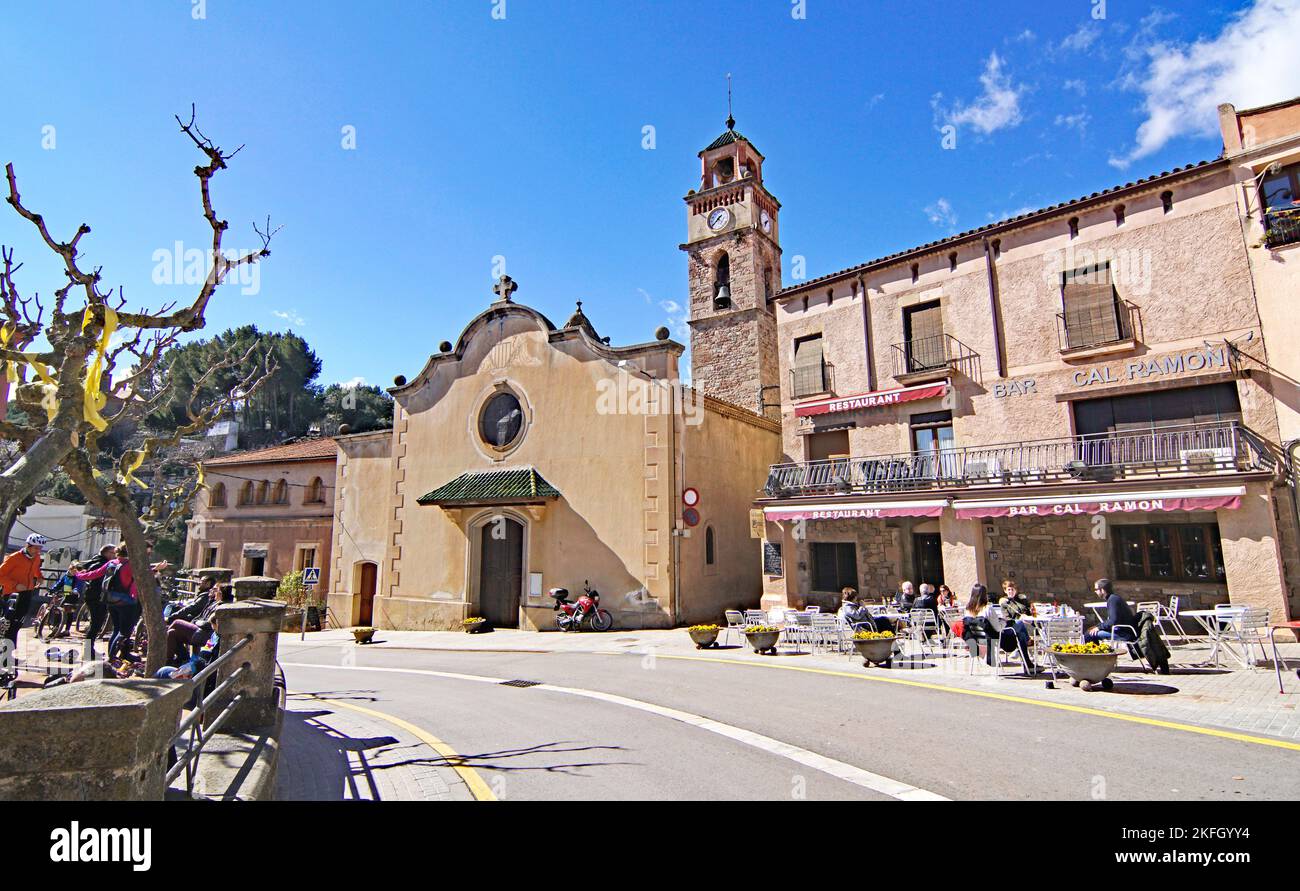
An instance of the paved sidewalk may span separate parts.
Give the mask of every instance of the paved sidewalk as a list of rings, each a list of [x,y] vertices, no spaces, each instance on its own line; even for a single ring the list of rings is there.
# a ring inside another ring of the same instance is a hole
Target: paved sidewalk
[[[697,650],[684,629],[587,633],[529,632],[504,629],[482,634],[451,632],[378,631],[368,648],[456,651],[564,652],[717,659],[853,673],[876,678],[995,693],[1169,721],[1208,726],[1293,741],[1300,740],[1300,644],[1278,644],[1286,668],[1283,674],[1286,694],[1278,694],[1276,676],[1271,665],[1247,671],[1226,660],[1219,669],[1195,667],[1208,656],[1208,646],[1202,642],[1181,643],[1176,638],[1170,642],[1173,654],[1172,675],[1164,676],[1147,673],[1125,656],[1120,660],[1114,692],[1087,692],[1070,686],[1063,677],[1053,689],[1046,689],[1043,677],[995,676],[981,661],[970,674],[971,662],[965,655],[949,656],[941,653],[896,660],[892,669],[864,668],[856,655],[794,653],[783,648],[778,656],[756,656],[743,641],[719,649]],[[342,659],[359,648],[346,629],[309,633],[303,643],[297,634],[281,634],[281,659],[292,659],[312,648],[336,649]]]
[[[376,717],[332,705],[303,694],[290,693],[287,699],[276,785],[276,800],[315,801],[361,800],[467,801],[473,798],[466,786],[438,753],[404,729]]]

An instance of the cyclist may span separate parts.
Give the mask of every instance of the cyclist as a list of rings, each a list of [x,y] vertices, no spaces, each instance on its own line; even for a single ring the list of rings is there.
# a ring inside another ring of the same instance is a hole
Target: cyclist
[[[28,534],[23,548],[8,555],[0,565],[0,597],[7,599],[9,595],[17,593],[16,601],[6,615],[8,622],[6,636],[15,651],[20,627],[33,599],[43,580],[41,571],[42,553],[48,543],[47,538],[37,533]]]
[[[85,638],[87,645],[86,661],[96,659],[94,644],[103,628],[107,617],[107,608],[102,591],[102,578],[85,583],[84,597],[89,611],[90,618]],[[83,571],[91,572],[100,568],[117,557],[117,549],[115,545],[104,545],[97,556],[85,564]]]

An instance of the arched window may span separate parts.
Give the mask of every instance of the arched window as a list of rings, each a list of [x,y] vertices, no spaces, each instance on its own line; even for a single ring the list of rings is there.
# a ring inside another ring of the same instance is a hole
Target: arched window
[[[320,477],[314,477],[308,487],[304,499],[304,504],[316,504],[324,502],[323,488],[323,484]]]
[[[210,489],[209,507],[225,507],[227,498],[226,489],[225,484],[220,482]]]
[[[274,491],[273,502],[278,505],[284,505],[289,503],[288,490],[288,485],[286,481],[282,479],[277,482]]]
[[[772,288],[772,270],[770,266],[764,267],[763,279],[764,297],[766,302],[770,303],[773,297]]]
[[[264,480],[257,485],[256,503],[259,505],[267,504],[269,491],[269,483]]]
[[[713,528],[711,526],[706,528],[705,535],[705,557],[706,565],[715,565],[715,537]]]
[[[252,481],[246,481],[241,488],[238,500],[240,506],[253,504],[253,485]]]
[[[714,287],[714,300],[715,308],[720,309],[730,308],[731,303],[730,280],[730,268],[729,257],[724,251],[715,264]]]

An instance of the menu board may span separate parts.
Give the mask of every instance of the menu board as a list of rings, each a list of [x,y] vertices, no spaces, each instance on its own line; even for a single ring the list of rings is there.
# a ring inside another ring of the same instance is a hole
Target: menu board
[[[771,576],[783,576],[782,551],[781,543],[777,542],[763,541],[763,573]]]

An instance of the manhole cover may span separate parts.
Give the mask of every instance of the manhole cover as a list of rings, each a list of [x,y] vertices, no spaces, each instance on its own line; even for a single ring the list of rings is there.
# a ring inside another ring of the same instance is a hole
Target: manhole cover
[[[541,685],[541,682],[526,680],[516,679],[503,682],[499,685],[506,686],[524,688]]]

